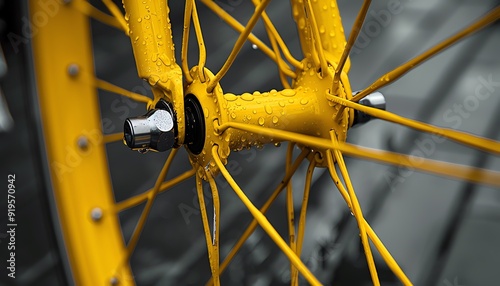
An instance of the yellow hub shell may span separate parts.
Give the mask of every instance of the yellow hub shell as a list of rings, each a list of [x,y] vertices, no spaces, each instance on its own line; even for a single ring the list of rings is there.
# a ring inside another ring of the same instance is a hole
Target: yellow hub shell
[[[205,124],[205,140],[203,149],[201,153],[196,155],[188,150],[191,165],[203,168],[207,171],[211,172],[215,175],[218,171],[212,157],[211,149],[215,145],[219,145],[219,156],[224,164],[226,164],[230,151],[229,145],[224,136],[216,133],[214,127],[214,121],[225,122],[228,120],[228,116],[221,104],[221,99],[224,100],[222,88],[219,83],[210,94],[207,91],[208,83],[214,76],[212,72],[205,68],[204,72],[206,80],[204,82],[199,78],[198,67],[195,67],[191,69],[190,73],[193,78],[193,82],[186,87],[185,91],[185,95],[191,94],[195,96],[202,106]],[[206,176],[202,169],[198,168],[198,175],[202,177]]]
[[[212,146],[218,145],[219,155],[223,163],[226,163],[231,151],[237,151],[248,148],[255,147],[259,148],[268,143],[278,143],[279,141],[274,138],[260,134],[229,128],[221,134],[216,133],[215,127],[229,122],[236,122],[308,135],[329,139],[331,130],[335,131],[340,141],[346,141],[347,131],[353,116],[352,111],[347,111],[336,119],[340,106],[326,99],[326,93],[332,89],[333,77],[333,67],[322,75],[313,68],[309,68],[310,64],[304,59],[304,70],[299,72],[292,89],[274,90],[263,92],[244,93],[240,95],[229,93],[224,93],[219,84],[211,93],[207,92],[208,83],[214,76],[209,70],[205,69],[205,76],[207,80],[204,82],[198,77],[197,66],[190,70],[194,80],[186,89],[185,94],[191,94],[197,97],[202,107],[204,115],[206,136],[203,151],[197,155],[190,152],[191,163],[202,167],[214,174],[218,172],[211,154]],[[343,74],[334,94],[344,98],[351,98],[351,89],[347,80],[347,76]],[[314,150],[324,155],[325,150]],[[200,169],[200,176],[204,173]]]

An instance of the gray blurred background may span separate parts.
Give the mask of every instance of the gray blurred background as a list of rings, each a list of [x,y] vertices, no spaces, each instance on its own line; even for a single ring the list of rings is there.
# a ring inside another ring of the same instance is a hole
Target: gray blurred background
[[[499,285],[497,274],[500,263],[500,189],[423,174],[403,167],[382,165],[362,160],[347,158],[348,167],[366,218],[415,285]],[[17,233],[18,276],[15,280],[7,279],[5,273],[5,215],[0,215],[0,285],[66,285],[61,254],[58,250],[47,205],[47,189],[41,170],[44,163],[34,129],[36,118],[32,113],[30,63],[25,46],[17,53],[6,36],[10,32],[20,32],[23,10],[18,3],[0,1],[2,5],[0,26],[3,50],[8,71],[0,80],[3,93],[0,109],[0,125],[4,130],[0,135],[0,173],[3,179],[10,173],[18,174],[17,218],[21,227]],[[387,109],[403,116],[500,140],[500,57],[500,31],[497,23],[454,46],[408,74],[396,83],[382,90],[387,100]],[[499,1],[433,0],[373,1],[368,16],[351,56],[350,82],[354,90],[362,89],[383,74],[456,32],[498,5]],[[202,285],[208,280],[210,273],[193,179],[158,197],[131,262],[137,285]],[[317,169],[314,174],[308,211],[307,227],[302,258],[323,283],[331,285],[371,285],[359,239],[357,225],[324,169]],[[500,171],[500,161],[498,157],[385,122],[376,120],[350,130],[349,142],[359,145],[410,154]],[[221,278],[224,285],[279,285],[288,283],[288,262],[262,230],[257,229]],[[93,43],[97,76],[134,92],[150,95],[150,89],[137,77],[129,39],[120,32],[92,21]],[[283,175],[286,144],[278,148],[272,146],[235,153],[230,157],[234,178],[258,207],[266,200]],[[120,141],[106,146],[116,200],[119,201],[150,188],[168,154],[138,154],[127,149]],[[225,92],[263,91],[281,88],[274,63],[248,42],[221,84]],[[251,219],[248,212],[222,178],[218,180],[221,203],[221,257],[225,256]],[[209,56],[207,66],[214,72],[221,67],[238,35],[200,3],[198,7],[203,30]],[[123,99],[119,96],[99,91],[104,133],[120,132],[126,117],[144,114],[144,106]],[[274,0],[266,10],[294,55],[300,59],[299,43],[288,4]],[[245,23],[253,10],[250,0],[216,0],[217,4]],[[184,1],[170,1],[174,37],[179,57]],[[349,32],[362,1],[338,0],[345,30]],[[285,201],[282,195],[268,213],[268,217],[282,234],[286,233]],[[125,240],[129,238],[141,210],[141,205],[120,215]],[[299,211],[307,163],[303,163],[293,180],[296,206]],[[382,285],[400,285],[381,258],[376,256]],[[176,176],[189,168],[186,152],[181,150],[168,177]],[[192,40],[189,56],[191,66],[197,62],[197,48]],[[263,26],[259,22],[253,33],[267,41]],[[0,200],[0,214],[6,212],[5,195]]]

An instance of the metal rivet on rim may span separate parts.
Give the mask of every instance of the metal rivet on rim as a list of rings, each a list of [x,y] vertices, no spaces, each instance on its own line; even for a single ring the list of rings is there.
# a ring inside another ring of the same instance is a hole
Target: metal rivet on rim
[[[110,279],[110,284],[113,285],[118,285],[119,280],[117,279],[119,278],[113,277]]]
[[[94,221],[98,221],[102,218],[103,214],[102,209],[97,207],[92,209],[90,215],[91,215],[91,219]]]
[[[65,4],[68,4],[72,2],[72,0],[63,0],[64,5]]]
[[[88,143],[89,145],[88,138],[85,136],[80,136],[77,141],[77,145],[80,149],[84,150],[84,151],[88,149]]]
[[[77,76],[80,70],[80,67],[76,64],[73,63],[73,64],[68,65],[67,71],[69,75],[73,77]]]

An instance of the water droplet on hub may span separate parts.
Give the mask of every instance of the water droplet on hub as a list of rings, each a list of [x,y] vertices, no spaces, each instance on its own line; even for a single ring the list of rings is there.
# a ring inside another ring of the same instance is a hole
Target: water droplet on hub
[[[296,93],[297,92],[293,89],[283,89],[285,90],[281,91],[281,94],[284,96],[290,97],[295,95]]]
[[[266,113],[268,114],[272,114],[272,107],[270,105],[266,105],[265,108]]]

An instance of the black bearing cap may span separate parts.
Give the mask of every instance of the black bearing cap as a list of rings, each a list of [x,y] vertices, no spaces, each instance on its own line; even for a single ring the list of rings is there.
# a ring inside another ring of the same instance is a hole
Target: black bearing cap
[[[185,98],[184,104],[185,112],[185,120],[186,128],[185,143],[187,147],[193,154],[197,155],[201,153],[203,149],[205,141],[205,124],[203,111],[199,101],[194,95],[188,94]]]

